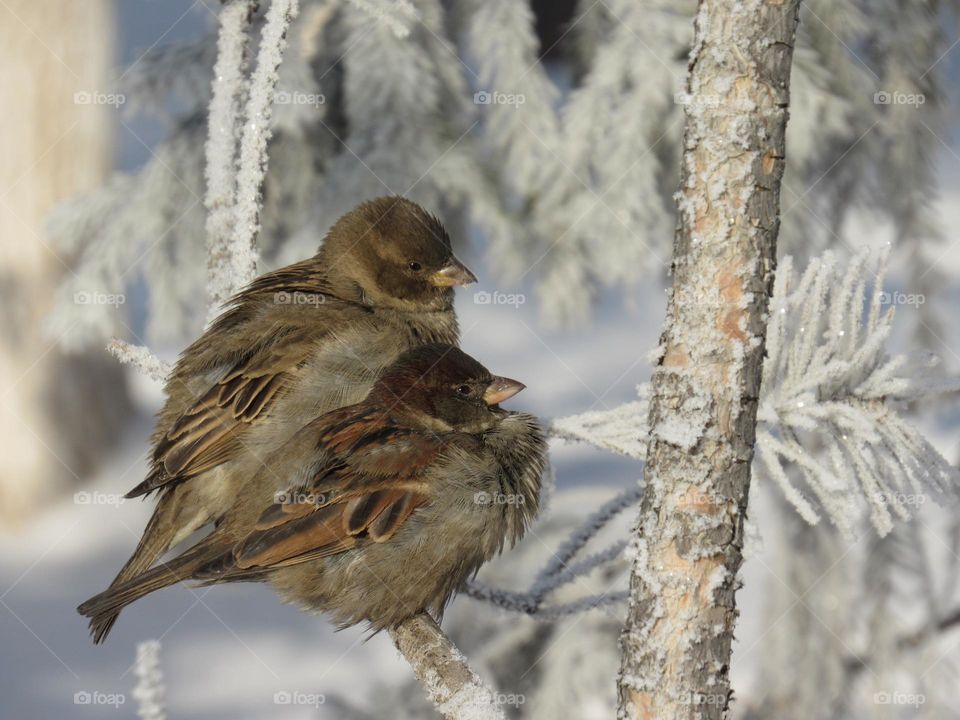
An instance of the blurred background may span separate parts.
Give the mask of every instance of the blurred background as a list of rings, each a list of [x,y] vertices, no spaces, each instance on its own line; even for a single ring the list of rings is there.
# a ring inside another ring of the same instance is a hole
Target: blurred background
[[[0,412],[0,717],[137,718],[136,645],[157,638],[169,718],[433,718],[390,639],[357,629],[336,633],[326,621],[281,605],[265,587],[172,588],[126,609],[106,646],[94,647],[74,606],[106,585],[134,546],[151,508],[121,496],[141,480],[161,386],[111,358],[104,348],[114,336],[150,348],[169,363],[203,328],[207,310],[203,152],[219,7],[215,0],[0,0],[0,253],[2,403]],[[302,0],[280,71],[262,219],[262,270],[312,255],[332,222],[357,202],[384,194],[406,194],[440,215],[480,284],[457,292],[464,348],[493,369],[529,385],[516,404],[547,420],[637,402],[637,386],[648,380],[665,310],[685,105],[696,101],[683,88],[696,3],[689,0],[465,0],[400,2]],[[843,262],[864,248],[890,253],[886,303],[898,306],[889,352],[941,358],[933,373],[947,377],[960,371],[960,115],[960,3],[952,0],[811,1],[804,3],[794,62],[780,249],[799,268],[829,249]],[[808,526],[761,472],[750,496],[750,535],[733,668],[735,718],[960,718],[955,689],[960,678],[960,518],[952,495],[913,498],[911,516],[882,538],[863,517],[849,518],[857,532],[845,538],[827,521]],[[527,718],[612,717],[622,604],[550,621],[525,617],[459,597],[443,626],[500,693],[508,715]],[[589,446],[552,441],[556,486],[537,532],[480,575],[486,581],[519,592],[590,511],[642,478],[642,462]],[[899,408],[950,463],[958,462],[960,417],[956,392]],[[621,555],[556,596],[557,602],[624,589],[629,565]],[[592,541],[598,550],[625,536],[633,519],[630,509]],[[265,0],[252,20],[254,38],[262,23]]]

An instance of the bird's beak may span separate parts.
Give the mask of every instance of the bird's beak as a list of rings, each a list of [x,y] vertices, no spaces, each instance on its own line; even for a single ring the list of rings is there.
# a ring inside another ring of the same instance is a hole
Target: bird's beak
[[[484,393],[483,398],[487,405],[496,405],[512,397],[522,391],[525,387],[525,385],[515,380],[503,377],[494,377]]]
[[[436,272],[430,277],[430,281],[434,286],[441,287],[451,287],[457,285],[466,286],[477,281],[476,277],[464,264],[454,257],[447,265]]]

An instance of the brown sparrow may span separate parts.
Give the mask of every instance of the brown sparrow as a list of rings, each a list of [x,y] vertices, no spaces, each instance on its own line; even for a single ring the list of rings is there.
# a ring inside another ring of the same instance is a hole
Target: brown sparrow
[[[146,571],[170,548],[197,529],[220,518],[247,480],[265,468],[264,459],[303,425],[305,419],[356,402],[366,396],[379,372],[405,350],[430,342],[457,344],[459,332],[453,306],[453,286],[472,283],[477,279],[452,253],[450,240],[441,223],[415,203],[400,197],[382,197],[362,204],[335,222],[316,256],[263,275],[237,294],[207,331],[183,352],[166,384],[167,400],[156,422],[149,475],[126,496],[144,496],[156,490],[160,499],[137,547],[112,584],[116,586]],[[101,615],[90,624],[93,637],[99,643],[109,631],[117,616]]]
[[[531,415],[503,410],[498,405],[525,387],[517,381],[494,376],[472,358],[450,345],[426,345],[406,352],[385,370],[364,401],[323,414],[307,424],[277,451],[226,512],[213,532],[176,558],[89,599],[78,611],[94,620],[114,616],[128,604],[154,590],[188,579],[203,585],[240,581],[268,581],[283,599],[313,611],[325,612],[341,628],[365,621],[375,631],[392,626],[425,609],[440,617],[451,595],[504,545],[519,540],[537,512],[545,449],[544,435]]]

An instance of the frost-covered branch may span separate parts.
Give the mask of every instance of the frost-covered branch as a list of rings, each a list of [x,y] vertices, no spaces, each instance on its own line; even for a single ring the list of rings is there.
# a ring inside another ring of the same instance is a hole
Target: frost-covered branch
[[[822,511],[847,535],[853,534],[864,503],[870,508],[870,520],[880,534],[890,532],[895,517],[906,518],[913,499],[929,491],[942,492],[956,489],[960,474],[920,433],[897,412],[896,403],[960,391],[960,379],[942,380],[930,371],[934,359],[903,356],[890,357],[885,350],[895,316],[889,294],[882,289],[885,258],[876,263],[865,251],[841,268],[831,253],[812,261],[800,277],[794,273],[791,257],[784,258],[778,271],[771,306],[757,440],[758,457],[764,469],[805,519],[814,524]]]
[[[579,554],[617,515],[636,504],[643,494],[640,485],[625,489],[592,513],[578,528],[573,531],[552,556],[550,561],[539,571],[529,590],[524,593],[506,590],[475,581],[467,585],[466,594],[474,598],[510,610],[533,616],[541,620],[550,620],[623,601],[627,595],[624,591],[615,591],[581,597],[567,603],[556,605],[545,605],[546,598],[555,591],[591,573],[598,568],[622,557],[627,541],[618,541],[598,552],[576,561]]]
[[[504,720],[505,714],[497,704],[492,692],[469,665],[464,657],[432,618],[422,613],[405,621],[390,631],[394,644],[410,664],[417,678],[440,714],[449,720]]]
[[[641,400],[623,404],[611,410],[591,411],[572,416],[555,419],[548,428],[548,435],[569,441],[586,442],[598,448],[639,460],[644,459],[646,451],[646,423],[649,406],[649,385],[637,387]]]
[[[234,238],[230,254],[233,288],[244,286],[255,277],[258,259],[257,238],[262,201],[261,196],[262,186],[268,160],[267,145],[272,133],[271,122],[274,93],[279,76],[278,71],[287,42],[286,33],[291,21],[298,13],[298,0],[272,0],[261,35],[257,64],[250,81],[243,131],[240,143],[234,226]]]
[[[157,357],[148,347],[133,345],[118,339],[114,339],[107,345],[107,350],[121,363],[134,365],[138,370],[152,379],[162,383],[171,371],[171,367]]]
[[[217,59],[213,70],[212,91],[208,117],[208,136],[205,148],[206,207],[208,212],[206,223],[208,260],[208,288],[212,313],[237,290],[230,261],[236,193],[236,172],[237,146],[242,130],[241,103],[246,94],[245,70],[245,54],[249,36],[248,29],[255,3],[250,0],[229,0],[220,11],[220,27],[217,45]]]
[[[133,696],[138,702],[138,719],[143,720],[166,720],[166,713],[164,703],[165,691],[159,657],[160,643],[156,639],[138,643],[134,672],[139,680],[133,691]]]
[[[410,34],[410,26],[417,18],[417,8],[407,0],[348,0],[352,5],[367,15],[386,24],[398,39],[406,39]]]

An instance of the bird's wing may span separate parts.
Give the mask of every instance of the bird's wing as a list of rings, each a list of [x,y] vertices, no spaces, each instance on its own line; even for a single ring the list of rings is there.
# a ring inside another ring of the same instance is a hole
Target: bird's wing
[[[356,411],[354,406],[322,416],[323,423],[312,430],[319,431],[318,446],[328,460],[321,465],[310,480],[287,494],[286,502],[274,504],[263,513],[255,527],[235,548],[233,554],[234,567],[238,569],[279,567],[337,554],[367,542],[385,543],[391,540],[415,510],[428,502],[430,492],[423,477],[444,446],[443,438],[392,424],[381,412],[370,409]]]
[[[244,429],[264,416],[275,401],[290,385],[297,370],[308,357],[323,334],[323,328],[303,326],[274,334],[262,340],[253,351],[234,364],[223,376],[176,418],[169,429],[156,443],[153,455],[153,467],[147,478],[129,493],[128,498],[142,495],[168,484],[200,474],[230,459],[241,447],[241,435]]]

